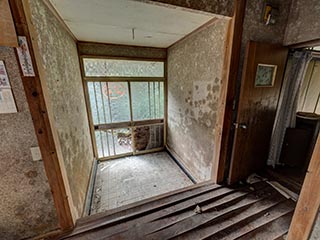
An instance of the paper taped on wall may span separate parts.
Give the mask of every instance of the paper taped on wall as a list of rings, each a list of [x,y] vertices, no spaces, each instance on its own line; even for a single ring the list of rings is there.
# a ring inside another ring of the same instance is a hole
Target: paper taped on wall
[[[3,113],[13,113],[17,112],[17,110],[14,98],[12,93],[11,88],[7,89],[0,89],[0,114]]]

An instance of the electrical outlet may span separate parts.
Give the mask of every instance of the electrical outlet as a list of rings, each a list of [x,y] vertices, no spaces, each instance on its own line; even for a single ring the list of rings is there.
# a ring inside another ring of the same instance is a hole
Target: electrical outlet
[[[33,161],[38,161],[42,160],[41,151],[40,153],[40,148],[38,147],[32,147],[30,148],[31,152]]]

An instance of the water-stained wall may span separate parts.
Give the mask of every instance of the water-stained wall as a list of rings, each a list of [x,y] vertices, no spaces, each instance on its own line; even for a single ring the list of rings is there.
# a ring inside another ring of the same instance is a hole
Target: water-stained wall
[[[274,1],[279,9],[279,15],[276,19],[276,24],[272,25],[265,25],[261,18],[264,4],[265,2],[264,0],[260,0],[252,1],[248,0],[246,3],[245,14],[243,26],[242,42],[241,47],[241,56],[239,70],[239,81],[240,83],[242,73],[242,69],[244,60],[245,51],[248,41],[255,41],[267,43],[279,44],[283,44],[284,35],[288,19],[289,12],[291,3],[291,0],[276,0]]]
[[[29,109],[21,80],[18,63],[13,48],[5,47],[0,47],[0,60],[5,60],[6,69],[10,80],[18,111],[17,113],[5,114],[0,114],[0,187],[0,197],[1,201],[0,208],[0,239],[10,240],[25,239],[36,236],[55,230],[59,227],[52,195],[49,186],[42,161],[33,161],[32,158],[30,148],[38,145]]]
[[[202,181],[211,179],[213,161],[219,161],[214,156],[215,140],[216,129],[219,100],[220,100],[223,66],[225,54],[226,35],[228,28],[228,20],[224,19],[216,19],[204,28],[192,34],[168,49],[168,116],[167,145],[170,150],[197,181]]]
[[[50,99],[47,99],[47,104],[51,104],[54,117],[54,125],[57,131],[63,158],[74,204],[77,217],[81,215],[84,207],[85,198],[94,157],[93,154],[83,88],[76,42],[73,39],[43,2],[39,0],[31,0],[30,5],[32,19],[32,23],[35,29],[37,38],[36,40],[39,50],[42,64],[45,74],[44,80],[47,86]]]
[[[290,13],[284,39],[284,44],[287,45],[295,44],[316,39],[320,39],[320,18],[319,20],[320,12],[320,0],[292,0],[292,4],[290,9]]]

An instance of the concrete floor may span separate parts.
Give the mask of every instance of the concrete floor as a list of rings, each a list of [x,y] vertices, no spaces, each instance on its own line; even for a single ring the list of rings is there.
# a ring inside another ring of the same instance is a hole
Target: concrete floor
[[[103,162],[98,165],[96,180],[93,196],[93,202],[91,208],[91,214],[94,214],[118,207],[165,193],[194,184],[192,182],[184,173],[166,152],[158,152],[156,153],[126,157]]]

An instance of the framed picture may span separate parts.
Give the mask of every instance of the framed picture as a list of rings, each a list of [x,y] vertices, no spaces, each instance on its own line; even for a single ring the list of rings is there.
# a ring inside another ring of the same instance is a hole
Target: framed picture
[[[256,72],[255,81],[255,87],[272,87],[274,84],[275,79],[277,70],[277,65],[263,64],[258,64]]]

